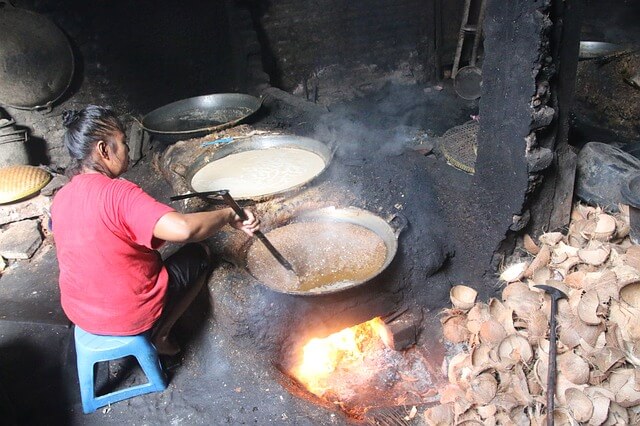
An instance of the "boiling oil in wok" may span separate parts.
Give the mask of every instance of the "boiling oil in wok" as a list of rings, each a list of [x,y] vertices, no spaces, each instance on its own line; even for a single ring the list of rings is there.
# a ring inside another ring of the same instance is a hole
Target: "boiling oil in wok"
[[[297,277],[282,267],[259,241],[254,242],[248,252],[248,268],[257,279],[273,288],[283,291],[300,292],[319,290],[365,280],[373,276],[382,268],[387,255],[385,242],[374,232],[364,227],[344,222],[304,222],[290,224],[267,233],[269,240],[293,266]]]

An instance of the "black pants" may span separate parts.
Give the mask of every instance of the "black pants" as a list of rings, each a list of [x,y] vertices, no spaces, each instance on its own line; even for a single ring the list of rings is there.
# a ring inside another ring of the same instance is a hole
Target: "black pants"
[[[202,245],[195,243],[189,243],[182,247],[175,253],[163,261],[169,276],[167,293],[165,299],[165,303],[161,318],[156,322],[159,323],[172,311],[175,306],[202,275],[210,272],[210,262],[207,253]]]

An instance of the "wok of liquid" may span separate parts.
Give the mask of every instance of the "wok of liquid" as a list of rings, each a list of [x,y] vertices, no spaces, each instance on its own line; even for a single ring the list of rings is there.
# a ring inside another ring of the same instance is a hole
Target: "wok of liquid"
[[[351,283],[364,281],[376,275],[385,263],[387,252],[386,244],[376,233],[362,226],[343,222],[304,222],[290,224],[272,231],[266,234],[270,241],[292,265],[297,274],[292,274],[279,264],[267,250],[261,242],[255,241],[251,246],[248,253],[247,262],[251,274],[263,283],[276,290],[290,292],[320,292],[349,285]]]
[[[307,182],[320,173],[325,168],[325,162],[319,155],[303,149],[293,148],[273,148],[271,149],[253,150],[236,153],[214,161],[206,165],[195,174],[191,181],[191,185],[194,190],[199,192],[220,190],[227,189],[234,198],[250,198],[280,192]]]

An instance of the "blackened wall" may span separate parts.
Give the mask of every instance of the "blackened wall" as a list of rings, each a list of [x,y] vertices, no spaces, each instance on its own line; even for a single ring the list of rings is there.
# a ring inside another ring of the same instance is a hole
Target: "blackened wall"
[[[335,64],[348,66],[360,63],[376,65],[384,69],[392,69],[405,60],[423,64],[427,79],[431,77],[434,65],[435,31],[435,0],[373,0],[365,2],[342,0],[264,0],[254,2],[254,18],[261,34],[265,68],[272,78],[272,84],[289,91],[299,83],[324,67]],[[442,45],[447,54],[445,60],[453,54],[455,37],[460,24],[460,1],[447,1],[440,4],[443,17],[442,33],[446,40]]]
[[[234,66],[230,24],[224,2],[200,0],[171,1],[163,0],[112,1],[104,0],[69,0],[65,1],[43,0],[15,0],[14,6],[43,14],[48,17],[67,34],[75,55],[75,75],[71,87],[49,113],[22,111],[6,108],[6,112],[14,118],[19,125],[30,128],[31,138],[40,142],[43,154],[31,164],[50,164],[55,167],[64,167],[69,158],[62,144],[61,114],[66,109],[79,109],[90,103],[113,107],[124,118],[129,115],[139,118],[153,109],[173,101],[193,96],[218,92],[243,90],[241,75]]]

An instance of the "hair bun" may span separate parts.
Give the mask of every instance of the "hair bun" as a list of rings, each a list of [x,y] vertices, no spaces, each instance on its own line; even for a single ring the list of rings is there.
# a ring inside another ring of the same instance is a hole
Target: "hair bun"
[[[68,128],[69,127],[77,120],[80,114],[77,110],[67,110],[62,113],[63,125]]]

